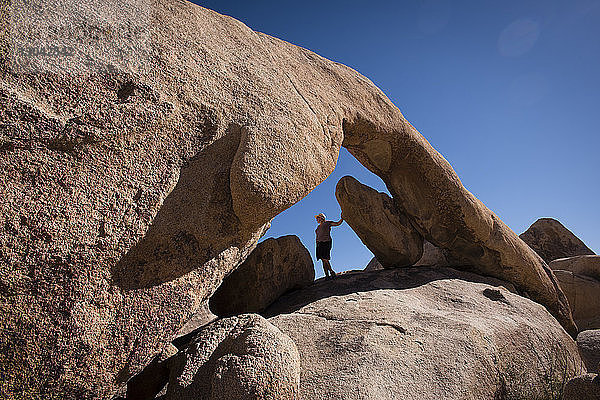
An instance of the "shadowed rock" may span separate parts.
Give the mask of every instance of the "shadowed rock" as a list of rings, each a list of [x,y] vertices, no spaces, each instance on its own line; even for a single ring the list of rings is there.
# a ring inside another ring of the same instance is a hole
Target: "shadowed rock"
[[[385,268],[402,267],[411,265],[420,259],[423,253],[423,238],[412,226],[409,220],[399,211],[391,198],[384,193],[379,192],[361,183],[351,176],[344,176],[337,184],[335,194],[342,211],[345,220],[374,255],[379,263]]]
[[[574,320],[580,330],[600,329],[600,281],[593,278],[567,271],[556,270],[554,272],[562,289],[567,296]]]
[[[592,255],[588,255],[586,256],[578,256],[558,259],[549,263],[549,267],[553,270],[560,270],[569,271],[579,275],[590,277],[600,281],[600,256]]]
[[[584,374],[571,380],[565,385],[562,400],[600,400],[600,376],[595,374]]]
[[[212,311],[220,316],[230,316],[238,314],[261,312],[280,296],[289,291],[302,288],[309,285],[314,281],[315,275],[313,262],[309,252],[295,234],[276,238],[271,238],[261,242],[245,261],[225,279],[219,288],[211,298],[209,303]]]
[[[590,249],[577,237],[569,230],[558,221],[552,218],[540,218],[519,236],[548,263],[556,259],[581,255],[592,255],[595,253]]]
[[[595,330],[588,330],[580,332],[577,337],[577,344],[583,359],[586,365],[587,371],[591,373],[596,373],[600,372],[598,368],[600,365],[600,328]]]

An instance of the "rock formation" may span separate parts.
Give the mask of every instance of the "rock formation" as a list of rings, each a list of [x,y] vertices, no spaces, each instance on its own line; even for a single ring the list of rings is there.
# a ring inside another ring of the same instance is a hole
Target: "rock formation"
[[[279,297],[288,291],[302,288],[309,285],[314,281],[315,275],[313,262],[309,252],[303,245],[298,237],[293,235],[289,235],[275,239],[271,238],[261,242],[245,261],[225,279],[214,295],[210,299],[210,307],[212,311],[221,316],[231,316],[239,314],[261,312]]]
[[[567,296],[571,309],[573,317],[579,329],[579,330],[600,329],[600,281],[592,278],[567,271],[556,270],[554,272],[562,289]]]
[[[166,396],[166,400],[186,400],[190,399],[211,400],[297,400],[300,376],[300,364],[298,351],[294,343],[290,338],[260,316],[253,314],[246,314],[235,317],[218,320],[200,330],[186,347],[170,359],[168,363],[170,375]]]
[[[600,281],[600,256],[592,255],[588,255],[586,256],[578,256],[558,259],[549,263],[549,267],[553,270],[558,270],[569,271],[579,275],[590,277]]]
[[[599,373],[600,359],[600,329],[595,330],[588,330],[579,333],[577,337],[577,343],[579,350],[588,372],[595,373]]]
[[[282,297],[265,312],[271,322],[294,340],[299,349],[302,368],[300,391],[302,399],[418,399],[475,400],[557,398],[563,383],[584,372],[584,368],[575,343],[549,313],[540,305],[501,288],[502,282],[447,268],[416,267],[347,274],[328,282],[318,282],[307,288]]]
[[[402,267],[412,265],[421,258],[423,251],[423,238],[412,226],[410,222],[397,208],[393,201],[387,194],[379,192],[361,183],[351,176],[344,176],[337,184],[335,194],[342,211],[344,219],[366,246],[375,256],[380,264],[385,268]]]
[[[309,51],[252,30],[240,22],[185,1],[163,0],[142,11],[132,0],[121,1],[118,7],[69,7],[73,2],[32,0],[16,13],[3,12],[0,23],[2,48],[27,48],[32,40],[43,36],[49,43],[64,42],[63,34],[77,27],[73,54],[50,59],[16,51],[3,58],[0,70],[0,176],[0,346],[1,397],[10,398],[16,390],[34,397],[72,399],[108,397],[152,360],[203,305],[227,274],[248,257],[272,218],[308,194],[333,171],[341,144],[387,184],[396,205],[421,235],[435,245],[465,256],[482,273],[511,281],[554,314],[571,334],[575,330],[566,299],[541,259],[473,195],[466,190],[447,161],[406,121],[399,110],[373,83],[350,68],[325,59]]]
[[[595,253],[590,249],[577,237],[569,230],[558,221],[552,218],[540,218],[519,236],[548,263],[556,259],[581,255],[592,255]]]

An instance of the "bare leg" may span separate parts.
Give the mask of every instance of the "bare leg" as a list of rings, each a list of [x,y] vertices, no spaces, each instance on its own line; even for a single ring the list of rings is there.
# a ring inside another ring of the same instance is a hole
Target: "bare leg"
[[[327,269],[328,260],[321,259],[324,272],[325,276],[325,277],[329,277],[330,275],[328,267]]]
[[[324,267],[325,268],[327,268],[331,274],[331,276],[335,276],[336,274],[334,270],[332,268],[329,260],[322,259]]]

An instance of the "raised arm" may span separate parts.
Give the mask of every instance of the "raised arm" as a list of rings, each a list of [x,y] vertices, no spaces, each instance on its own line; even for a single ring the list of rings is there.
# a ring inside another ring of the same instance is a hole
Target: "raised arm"
[[[343,217],[343,215],[341,215],[340,218],[340,220],[335,222],[333,221],[332,220],[331,226],[338,226],[342,224],[344,220]]]

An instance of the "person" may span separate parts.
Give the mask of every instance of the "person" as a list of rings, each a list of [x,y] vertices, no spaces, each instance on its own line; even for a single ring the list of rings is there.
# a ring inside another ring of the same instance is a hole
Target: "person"
[[[343,215],[340,216],[340,220],[336,222],[332,221],[327,221],[324,213],[320,213],[314,217],[318,223],[318,225],[315,231],[316,235],[316,257],[322,261],[324,272],[327,278],[335,276],[336,274],[332,268],[330,262],[330,253],[332,246],[332,239],[330,233],[331,226],[338,226],[342,224],[343,220]]]

